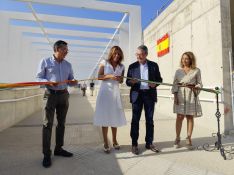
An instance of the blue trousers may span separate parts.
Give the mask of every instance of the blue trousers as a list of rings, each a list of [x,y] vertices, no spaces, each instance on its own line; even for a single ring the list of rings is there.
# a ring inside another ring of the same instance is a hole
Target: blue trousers
[[[146,132],[145,141],[147,145],[152,144],[154,136],[154,121],[153,119],[155,102],[152,98],[150,93],[147,91],[140,91],[137,99],[136,102],[132,103],[132,114],[131,129],[130,133],[132,140],[132,146],[136,146],[138,145],[139,131],[139,123],[143,107],[144,107],[145,112],[146,128]]]

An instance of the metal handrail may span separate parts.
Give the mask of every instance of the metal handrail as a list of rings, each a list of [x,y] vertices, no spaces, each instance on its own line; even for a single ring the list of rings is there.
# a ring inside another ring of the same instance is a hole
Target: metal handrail
[[[212,103],[216,102],[216,99],[200,98],[199,97],[199,101],[206,102],[212,102]],[[174,99],[174,96],[172,95],[157,95],[157,97],[161,98],[165,98]],[[219,103],[223,103],[223,101],[221,100],[219,100]]]
[[[36,95],[30,96],[21,98],[13,99],[0,100],[0,103],[7,103],[12,102],[16,102],[28,99],[40,96],[41,96],[45,94],[38,94]]]

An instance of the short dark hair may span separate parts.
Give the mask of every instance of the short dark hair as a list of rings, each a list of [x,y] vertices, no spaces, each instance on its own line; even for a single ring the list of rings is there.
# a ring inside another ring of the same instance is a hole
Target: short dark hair
[[[143,45],[141,45],[138,47],[139,50],[143,50],[148,56],[148,50],[147,46]]]
[[[55,53],[59,48],[60,48],[64,46],[67,46],[67,42],[60,40],[59,40],[55,42],[53,48]]]

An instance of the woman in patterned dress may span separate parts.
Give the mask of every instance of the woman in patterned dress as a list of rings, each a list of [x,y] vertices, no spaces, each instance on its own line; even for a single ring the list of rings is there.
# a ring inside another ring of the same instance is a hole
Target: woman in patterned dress
[[[194,117],[198,117],[202,116],[202,112],[201,107],[198,96],[199,92],[196,88],[201,88],[202,86],[201,75],[200,69],[196,67],[196,59],[193,53],[191,52],[186,52],[182,54],[182,55],[180,63],[180,68],[175,73],[173,85],[172,90],[173,95],[174,93],[174,108],[173,112],[177,114],[176,123],[176,137],[175,142],[174,144],[176,148],[180,148],[180,136],[182,125],[183,119],[186,118],[187,120],[187,128],[186,147],[190,149],[192,149],[192,142],[191,138],[193,130],[194,124]],[[188,87],[183,87],[183,86],[187,86]]]

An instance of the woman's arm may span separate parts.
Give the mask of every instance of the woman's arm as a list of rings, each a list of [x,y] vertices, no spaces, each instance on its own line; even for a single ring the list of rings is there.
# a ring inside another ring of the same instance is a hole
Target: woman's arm
[[[109,79],[113,80],[117,80],[117,77],[111,74],[108,74],[104,75],[104,65],[102,64],[101,63],[99,69],[98,74],[98,78],[104,80],[108,80]]]
[[[123,82],[124,70],[122,71],[122,75],[118,77],[119,84],[120,82],[122,85]]]
[[[201,72],[199,68],[198,71],[196,75],[196,86],[194,87],[197,87],[202,88],[203,86],[201,78]]]
[[[201,78],[201,73],[199,68],[198,71],[196,75],[196,84],[194,89],[193,90],[195,96],[199,95],[200,91],[201,90],[195,88],[202,88],[203,86]]]
[[[176,71],[174,76],[173,85],[171,90],[172,94],[177,94],[178,92],[179,86],[178,88],[178,83],[179,83],[177,79],[177,71]]]
[[[172,94],[174,94],[174,104],[178,105],[179,104],[178,95],[178,88],[179,90],[177,76],[177,72],[176,72],[174,77],[172,89],[171,90]]]

